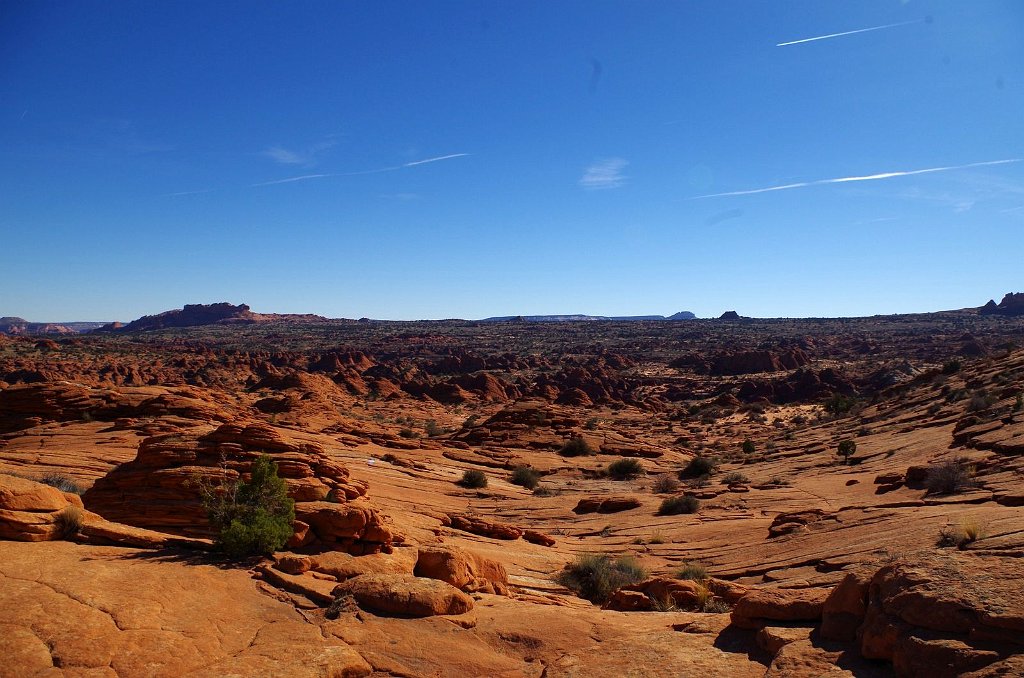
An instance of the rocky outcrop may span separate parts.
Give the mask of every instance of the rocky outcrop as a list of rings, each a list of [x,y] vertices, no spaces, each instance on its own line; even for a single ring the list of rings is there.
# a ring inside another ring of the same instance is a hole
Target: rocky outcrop
[[[351,596],[360,607],[373,612],[411,617],[425,617],[439,615],[461,615],[473,609],[473,599],[453,586],[441,580],[398,574],[366,574],[349,579],[333,589],[333,595],[337,598]]]
[[[495,594],[508,594],[508,575],[504,567],[496,561],[449,545],[420,546],[414,572],[415,576],[441,580],[465,592],[481,592]]]
[[[980,314],[985,315],[1024,316],[1024,293],[1007,293],[998,305],[992,299],[978,310]]]
[[[774,621],[815,621],[821,619],[823,607],[829,592],[823,589],[797,589],[759,588],[751,591],[737,601],[732,611],[732,623],[738,627],[758,629]]]
[[[118,467],[95,483],[83,497],[87,507],[110,520],[182,535],[204,537],[213,534],[200,498],[203,484],[214,486],[244,478],[254,460],[261,454],[271,455],[295,502],[296,528],[295,545],[307,546],[320,545],[359,554],[387,550],[398,537],[380,514],[365,498],[366,484],[351,479],[347,468],[330,459],[318,443],[284,435],[279,429],[260,423],[225,424],[206,434],[168,434],[149,437],[141,443],[135,460]]]
[[[718,376],[729,375],[737,375],[779,371],[795,369],[810,363],[810,357],[800,348],[787,348],[785,349],[745,351],[719,353],[711,357],[709,368],[710,374]]]
[[[79,522],[83,515],[81,500],[74,494],[62,492],[50,486],[31,480],[10,475],[0,474],[0,538],[18,541],[47,541],[71,536],[62,522],[62,512],[76,512]]]
[[[244,320],[251,319],[252,315],[249,306],[242,304],[238,306],[225,302],[206,305],[202,304],[187,304],[181,309],[170,310],[156,315],[145,316],[119,327],[114,327],[113,324],[104,326],[96,331],[106,331],[127,332],[146,331],[170,328],[193,327],[211,324],[227,320]]]
[[[614,497],[593,497],[581,499],[574,508],[573,512],[577,514],[600,513],[604,514],[611,513],[615,513],[638,508],[641,504],[640,500],[635,497],[618,496]]]
[[[523,530],[513,526],[479,517],[470,515],[449,514],[442,520],[442,524],[454,529],[495,539],[506,540],[512,540],[519,539],[523,534]]]

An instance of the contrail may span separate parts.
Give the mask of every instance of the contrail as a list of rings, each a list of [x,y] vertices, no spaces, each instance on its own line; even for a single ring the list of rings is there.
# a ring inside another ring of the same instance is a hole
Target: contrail
[[[871,181],[899,177],[986,166],[1000,165],[1020,162],[1024,159],[1016,158],[972,163],[953,166],[936,167],[923,169],[880,173],[868,175],[834,178],[745,190],[695,196],[689,200],[708,198],[757,194],[812,186],[841,183],[864,181]]]
[[[850,35],[867,32],[921,23],[921,20],[909,21],[889,24],[848,31],[825,35],[779,43],[775,46],[779,47],[800,44],[828,39]]]
[[[461,157],[469,156],[469,153],[456,153],[409,162],[399,165],[360,171],[341,173],[313,174],[299,176],[283,179],[257,183],[250,186],[254,187],[273,185],[303,181],[313,179],[333,177],[347,177],[381,173],[399,170],[405,168]]]

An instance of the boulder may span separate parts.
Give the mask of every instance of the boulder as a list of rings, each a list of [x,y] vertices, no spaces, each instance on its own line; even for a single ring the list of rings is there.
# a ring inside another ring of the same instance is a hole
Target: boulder
[[[599,513],[603,514],[614,513],[632,509],[642,506],[640,500],[634,497],[629,497],[622,496],[618,497],[593,497],[581,499],[573,510],[573,512],[578,514]]]
[[[450,584],[439,580],[400,574],[365,574],[350,579],[336,586],[331,593],[337,598],[351,595],[362,609],[384,614],[414,617],[425,617],[437,615],[461,615],[473,609],[473,599]]]
[[[829,592],[824,589],[782,589],[763,588],[752,590],[737,601],[732,611],[732,621],[734,625],[743,628],[753,628],[758,629],[766,625],[768,621],[815,621],[821,618],[823,606]]]
[[[499,594],[508,594],[508,576],[504,567],[496,561],[449,545],[420,546],[414,572],[416,576],[443,581],[463,591]]]

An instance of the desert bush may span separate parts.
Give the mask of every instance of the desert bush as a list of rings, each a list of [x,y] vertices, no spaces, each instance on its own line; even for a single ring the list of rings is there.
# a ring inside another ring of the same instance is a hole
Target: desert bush
[[[457,483],[461,486],[470,489],[478,489],[487,487],[488,481],[484,472],[476,469],[471,469],[465,471],[462,477]]]
[[[716,466],[716,462],[713,458],[698,455],[692,458],[679,474],[680,479],[693,478],[710,475],[715,471]]]
[[[594,430],[597,428],[598,420],[596,417],[591,417],[585,422],[584,427],[587,430]]]
[[[398,435],[403,438],[411,439],[417,437],[417,434],[410,428],[403,428],[399,430]]]
[[[856,442],[850,439],[844,439],[838,443],[838,454],[844,458],[845,463],[849,464],[851,456],[856,452],[857,447]]]
[[[84,490],[72,479],[65,475],[53,472],[45,474],[39,478],[39,482],[55,488],[63,492],[73,493],[78,495],[82,494]]]
[[[680,484],[678,480],[670,475],[665,474],[657,477],[652,484],[651,491],[656,494],[664,494],[677,492],[679,490]]]
[[[231,558],[240,558],[252,555],[269,555],[283,546],[293,533],[294,501],[288,497],[286,482],[277,475],[277,466],[269,455],[261,455],[252,463],[249,480],[228,482],[219,486],[199,485],[210,522],[218,531],[215,541],[218,548]]]
[[[940,535],[937,545],[941,547],[955,547],[959,549],[964,549],[967,545],[985,537],[985,532],[984,527],[973,518],[964,518],[958,526],[947,526],[940,531]]]
[[[58,536],[62,539],[71,539],[79,533],[84,523],[84,515],[81,509],[73,504],[65,508],[58,513],[55,518],[55,523],[58,530]]]
[[[677,573],[676,578],[684,580],[703,581],[708,579],[708,572],[704,566],[696,563],[685,563]]]
[[[754,442],[749,439],[745,439],[741,445],[742,452],[745,454],[753,454],[756,450],[756,446]]]
[[[836,393],[824,404],[825,410],[832,415],[838,416],[849,412],[856,406],[856,399],[851,397]]]
[[[646,578],[646,570],[631,556],[612,557],[605,554],[581,554],[555,577],[556,582],[573,591],[582,598],[598,603],[606,601],[612,592],[625,585],[637,583]]]
[[[972,394],[967,406],[967,411],[972,412],[981,411],[987,409],[996,402],[996,398],[988,394],[983,390],[980,390]]]
[[[721,479],[721,484],[726,485],[741,484],[745,484],[749,483],[749,478],[740,472],[730,472]]]
[[[959,456],[947,461],[932,465],[928,472],[925,483],[929,494],[941,495],[946,494],[957,494],[974,486],[973,476],[973,466],[964,458]]]
[[[586,440],[581,437],[572,437],[562,447],[559,452],[560,455],[568,457],[585,456],[592,456],[598,453]]]
[[[722,613],[729,612],[731,609],[728,603],[724,600],[720,598],[712,596],[703,600],[700,607],[701,611],[705,613]]]
[[[669,515],[690,514],[698,512],[700,504],[699,500],[695,497],[688,495],[665,498],[661,504],[658,511],[658,515]]]
[[[623,480],[632,479],[644,474],[645,471],[643,466],[637,459],[624,458],[611,463],[607,468],[607,473],[613,480]]]
[[[537,470],[527,466],[518,466],[513,469],[510,477],[509,482],[515,485],[523,487],[532,490],[536,489],[539,484],[541,475]]]
[[[442,428],[437,424],[436,420],[431,419],[426,422],[424,429],[426,434],[430,437],[441,435],[443,432]]]
[[[961,370],[962,365],[962,361],[958,359],[954,358],[946,361],[943,365],[942,369],[942,373],[948,375],[953,374]]]
[[[560,490],[555,489],[541,485],[533,490],[533,495],[540,497],[546,497],[557,496],[561,493]]]
[[[783,487],[791,485],[791,481],[789,479],[783,478],[779,476],[773,476],[768,480],[766,484],[773,487]]]

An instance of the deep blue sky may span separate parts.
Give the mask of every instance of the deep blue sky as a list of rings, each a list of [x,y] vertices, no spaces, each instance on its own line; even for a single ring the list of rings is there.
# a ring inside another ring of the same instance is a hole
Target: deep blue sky
[[[935,2],[921,0],[614,2],[70,2],[5,0],[0,7],[0,313],[42,321],[130,319],[190,303],[228,300],[262,311],[402,319],[553,313],[717,315],[729,308],[751,316],[832,316],[956,309],[1024,288],[1024,162],[993,164],[871,180],[810,185],[768,192],[698,197],[834,179],[1024,158],[1024,4],[1018,0]],[[777,43],[892,24],[887,28],[781,47]]]

